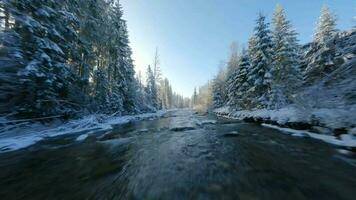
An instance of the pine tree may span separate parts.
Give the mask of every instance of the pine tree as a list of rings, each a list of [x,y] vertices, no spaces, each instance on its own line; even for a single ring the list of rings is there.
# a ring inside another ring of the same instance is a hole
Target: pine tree
[[[97,109],[105,112],[109,112],[108,108],[109,98],[109,85],[107,76],[104,70],[99,69],[95,71],[94,77],[95,81],[95,85],[93,89],[94,96],[95,102],[94,107],[95,105],[95,110]]]
[[[7,101],[12,101],[12,111],[18,116],[27,117],[33,115],[39,116],[62,115],[67,115],[72,104],[68,103],[69,97],[69,87],[73,79],[73,75],[66,61],[68,54],[67,50],[70,44],[75,37],[67,38],[66,30],[62,26],[68,23],[65,19],[63,10],[64,8],[62,2],[41,0],[34,2],[28,0],[10,1],[4,1],[6,7],[5,20],[11,16],[12,22],[5,22],[6,34],[3,35],[2,40],[12,39],[13,44],[5,42],[5,47],[14,52],[5,56],[10,58],[9,63],[17,65],[16,74],[12,79],[16,83],[17,87],[11,89],[11,96],[7,96]],[[4,87],[10,86],[10,82],[8,80]]]
[[[234,74],[232,79],[233,81],[230,87],[232,88],[230,94],[230,98],[229,105],[235,108],[242,109],[246,109],[248,104],[247,92],[250,86],[248,82],[248,73],[250,66],[249,59],[247,51],[243,48],[242,52],[238,67]]]
[[[299,47],[298,45],[295,31],[293,30],[290,22],[286,18],[284,10],[279,4],[277,6],[272,19],[273,25],[272,39],[273,45],[273,66],[272,70],[273,80],[270,107],[273,108],[279,108],[284,106],[291,101],[291,97],[292,95],[300,85],[301,77],[299,69],[300,63]]]
[[[155,109],[159,108],[158,107],[158,103],[157,90],[156,82],[155,79],[154,74],[150,66],[148,66],[147,71],[147,80],[146,87],[147,101],[150,102],[150,106]]]
[[[320,17],[318,19],[316,31],[314,35],[314,42],[310,45],[305,54],[304,63],[306,63],[304,74],[304,78],[307,84],[310,84],[316,81],[335,70],[337,66],[335,63],[335,57],[336,51],[335,40],[338,36],[336,28],[336,18],[329,10],[327,6],[323,6]]]
[[[161,88],[162,77],[161,76],[160,61],[158,47],[157,47],[155,51],[153,62],[153,72],[156,82],[157,88]],[[162,108],[163,106],[163,98],[164,98],[161,93],[161,89],[159,89],[158,92],[158,104],[159,108]]]
[[[122,19],[123,11],[118,1],[96,0],[64,0],[60,1],[46,0],[33,1],[29,0],[2,0],[0,4],[0,36],[2,47],[0,51],[0,56],[7,59],[1,60],[0,70],[1,74],[0,79],[0,99],[7,104],[1,104],[0,112],[15,115],[19,117],[34,117],[72,114],[85,110],[122,113],[133,113],[145,108],[140,101],[137,88],[139,84],[134,78],[135,74],[128,37],[126,21]]]
[[[225,84],[226,78],[226,74],[225,70],[223,66],[221,66],[217,76],[214,78],[213,85],[212,93],[213,99],[213,104],[214,108],[218,108],[223,106],[226,101],[227,97]]]
[[[233,85],[235,74],[236,73],[238,69],[239,61],[238,47],[236,42],[235,42],[231,44],[230,49],[230,56],[228,60],[229,60],[227,64],[226,81],[227,98],[226,103],[229,104],[233,101],[233,94],[235,89]]]
[[[265,17],[261,13],[256,21],[257,24],[254,31],[253,39],[250,40],[251,45],[249,50],[251,55],[251,68],[249,72],[248,79],[249,82],[252,86],[249,91],[249,95],[251,96],[251,102],[253,107],[257,107],[259,108],[263,107],[267,107],[269,101],[269,97],[271,88],[272,77],[271,73],[272,53],[271,54],[272,43],[270,37],[270,32],[268,28],[269,24],[265,22]]]
[[[196,106],[198,103],[198,96],[196,88],[194,88],[194,90],[192,98],[192,107]]]
[[[318,20],[316,30],[314,34],[314,41],[318,43],[324,43],[331,39],[335,34],[336,32],[336,17],[330,12],[329,8],[325,5],[324,5],[321,10],[321,14]]]

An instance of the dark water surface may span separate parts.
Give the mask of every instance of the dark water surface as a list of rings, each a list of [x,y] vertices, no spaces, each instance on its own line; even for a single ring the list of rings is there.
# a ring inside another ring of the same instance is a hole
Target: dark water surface
[[[175,111],[158,120],[137,122],[115,127],[113,131],[92,133],[85,141],[76,141],[77,134],[48,139],[26,149],[0,154],[0,199],[6,200],[21,199],[130,199],[195,199],[276,200],[305,199],[316,200],[338,199],[351,200],[356,199],[356,167],[345,161],[354,159],[354,155],[341,155],[336,148],[317,140],[292,137],[281,132],[254,124],[217,120],[217,124],[196,125],[194,130],[178,131],[170,131],[170,127],[176,124],[192,123],[197,120],[214,119],[214,116],[204,116],[186,111]],[[239,136],[224,135],[234,133],[238,130]]]

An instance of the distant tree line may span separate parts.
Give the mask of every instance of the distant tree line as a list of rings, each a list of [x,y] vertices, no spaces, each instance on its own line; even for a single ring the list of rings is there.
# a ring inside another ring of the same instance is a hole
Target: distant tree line
[[[146,88],[142,85],[140,86],[144,88],[141,89],[145,91],[146,100],[150,105],[156,109],[161,109],[182,108],[186,108],[190,106],[190,99],[182,96],[174,92],[170,83],[168,79],[166,78],[163,79],[161,73],[159,56],[157,48],[156,50],[153,62],[153,67],[149,66],[147,67],[146,78]],[[143,78],[139,78],[140,80]]]

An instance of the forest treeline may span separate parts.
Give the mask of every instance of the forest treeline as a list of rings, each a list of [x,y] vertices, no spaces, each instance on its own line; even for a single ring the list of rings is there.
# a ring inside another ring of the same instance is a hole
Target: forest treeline
[[[266,21],[266,16],[259,14],[253,32],[246,47],[239,51],[236,43],[231,44],[231,53],[227,62],[223,64],[215,78],[195,92],[192,97],[192,102],[197,109],[211,109],[223,107],[229,107],[231,111],[235,110],[278,109],[291,105],[295,105],[306,108],[317,107],[321,108],[326,107],[335,108],[356,104],[356,99],[355,95],[356,87],[355,77],[356,73],[356,28],[346,31],[336,30],[336,17],[326,5],[322,9],[316,25],[313,41],[305,45],[299,44],[296,33],[282,6],[277,5],[272,17],[271,24]]]
[[[173,92],[168,79],[162,79],[158,71],[158,63],[154,64],[154,69],[148,68],[145,81],[135,73],[132,57],[132,51],[129,44],[127,24],[123,17],[123,11],[118,0],[1,0],[0,6],[0,114],[9,117],[24,118],[58,116],[71,116],[86,113],[114,113],[119,115],[153,111],[164,108],[183,107],[187,105],[187,99]]]

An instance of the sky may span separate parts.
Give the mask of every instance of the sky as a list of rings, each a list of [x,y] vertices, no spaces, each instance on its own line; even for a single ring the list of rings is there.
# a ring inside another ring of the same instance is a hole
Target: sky
[[[160,65],[163,76],[169,78],[175,92],[190,98],[195,88],[204,84],[215,75],[222,61],[227,60],[230,45],[234,40],[241,46],[246,45],[248,38],[252,33],[258,13],[262,12],[270,19],[276,4],[282,5],[285,9],[287,16],[299,34],[298,38],[302,44],[311,41],[316,21],[319,15],[322,5],[328,5],[332,12],[338,16],[337,28],[342,30],[351,28],[356,22],[352,20],[356,13],[356,0],[120,0],[125,14],[123,18],[127,21],[131,45],[135,62],[136,72],[140,71],[144,74],[148,65],[152,65],[156,47],[158,48],[160,57]]]

